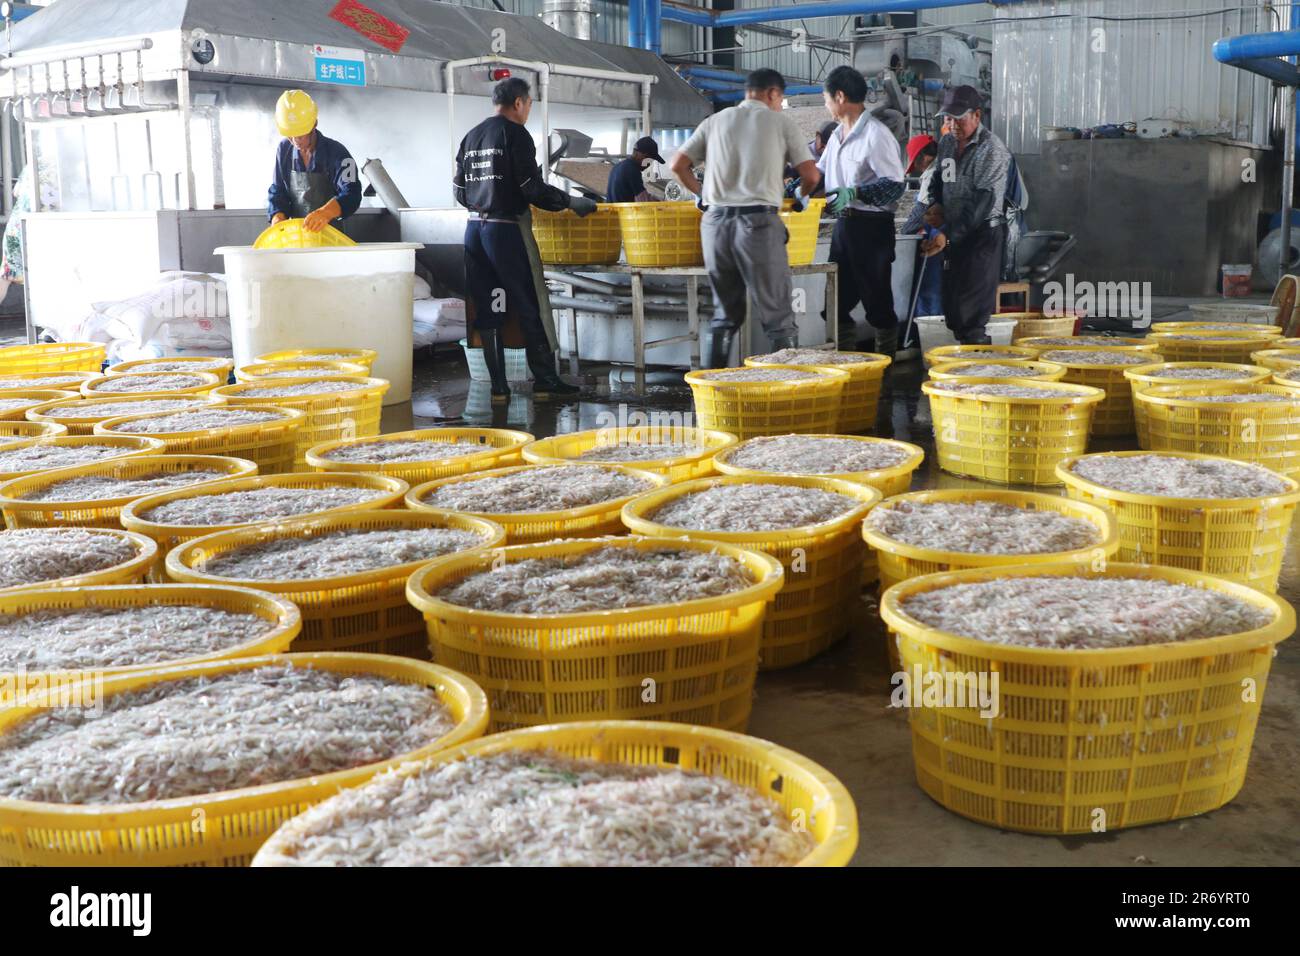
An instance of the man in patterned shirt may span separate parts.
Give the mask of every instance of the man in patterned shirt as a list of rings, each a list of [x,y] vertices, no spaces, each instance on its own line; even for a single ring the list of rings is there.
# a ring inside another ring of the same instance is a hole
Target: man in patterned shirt
[[[999,138],[982,125],[981,97],[972,86],[959,86],[947,91],[938,115],[952,119],[952,132],[941,139],[931,185],[932,202],[925,216],[926,223],[940,231],[922,244],[922,252],[928,256],[947,249],[943,286],[945,323],[961,344],[987,344],[991,341],[985,329],[995,305],[1006,235],[1005,194],[1011,155]]]

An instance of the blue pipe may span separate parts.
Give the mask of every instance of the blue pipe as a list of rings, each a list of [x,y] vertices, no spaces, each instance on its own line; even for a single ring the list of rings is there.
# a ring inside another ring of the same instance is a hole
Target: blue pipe
[[[968,5],[971,0],[834,0],[834,2],[801,2],[787,6],[736,10],[713,14],[700,10],[674,6],[664,7],[662,13],[664,19],[706,27],[724,27],[769,22],[837,16],[852,16],[877,13],[906,12]],[[1001,5],[1023,2],[1025,0],[994,0]]]
[[[645,9],[644,14],[646,41],[644,46],[652,52],[658,55],[661,51],[662,21],[662,5],[661,0],[642,0]]]
[[[717,91],[744,92],[743,80],[724,81],[695,77],[690,77],[689,82],[698,89],[708,91]]]
[[[1220,62],[1233,65],[1243,60],[1289,56],[1300,54],[1300,28],[1284,31],[1236,36],[1219,39],[1212,46],[1213,56]]]
[[[744,99],[746,95],[745,90],[732,88],[725,91],[721,91],[713,94],[712,99],[717,102],[737,102]],[[789,96],[821,93],[824,89],[819,85],[813,85],[788,85],[784,93]]]
[[[645,44],[645,10],[646,0],[628,0],[629,15],[628,20],[628,46],[634,48],[642,48]]]
[[[735,82],[744,82],[745,75],[739,71],[690,65],[678,67],[678,72],[688,77],[698,77]],[[1300,10],[1300,5],[1296,8]]]

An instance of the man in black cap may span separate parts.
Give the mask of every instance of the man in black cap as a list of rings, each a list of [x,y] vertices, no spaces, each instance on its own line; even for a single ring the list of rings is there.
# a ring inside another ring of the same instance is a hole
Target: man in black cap
[[[645,187],[643,177],[643,169],[647,160],[652,160],[663,165],[664,161],[659,154],[656,141],[650,137],[642,137],[635,144],[630,157],[615,165],[609,176],[606,197],[607,202],[632,202],[655,201],[655,197],[649,194]]]
[[[1011,154],[1001,140],[982,124],[982,99],[974,87],[962,85],[947,91],[938,116],[951,118],[952,131],[940,140],[930,190],[931,202],[924,221],[939,232],[922,243],[922,252],[929,257],[947,249],[943,275],[943,301],[946,324],[961,344],[987,344],[991,342],[985,327],[995,308],[1006,235],[1005,198]]]

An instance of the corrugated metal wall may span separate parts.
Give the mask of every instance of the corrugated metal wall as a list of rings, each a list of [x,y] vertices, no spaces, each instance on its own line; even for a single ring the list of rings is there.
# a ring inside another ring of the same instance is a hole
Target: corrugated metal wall
[[[1213,41],[1223,36],[1277,29],[1274,13],[1259,7],[1187,18],[1186,13],[1224,10],[1223,0],[1067,0],[1045,0],[1001,8],[994,32],[994,65],[993,128],[1014,152],[1038,153],[1042,126],[1090,127],[1156,117],[1181,119],[1201,130],[1211,130],[1258,145],[1268,144],[1273,110],[1268,80],[1214,61],[1210,51]],[[1090,19],[1086,16],[1127,17],[1178,13],[1180,18],[1121,22]],[[1045,20],[1044,15],[1070,15],[1069,19]],[[1290,12],[1284,8],[1278,14],[1284,24]]]
[[[628,6],[626,1],[596,0],[593,6],[592,38],[599,42],[626,45],[628,36]],[[692,50],[698,42],[696,27],[665,20],[662,27],[663,52],[667,54]],[[530,16],[540,16],[543,9],[543,0],[500,0],[500,5],[506,12]],[[486,9],[497,9],[491,0],[442,0],[458,5]]]

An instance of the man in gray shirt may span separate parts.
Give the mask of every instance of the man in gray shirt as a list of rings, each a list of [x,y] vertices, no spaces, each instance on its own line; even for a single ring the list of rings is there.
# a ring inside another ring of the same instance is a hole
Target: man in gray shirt
[[[813,193],[822,178],[795,120],[782,112],[785,95],[785,79],[775,70],[759,69],[747,76],[745,100],[706,119],[678,152],[670,167],[676,179],[700,198],[704,255],[717,304],[711,328],[708,368],[728,367],[736,331],[745,323],[747,301],[770,340],[772,351],[797,345],[797,326],[792,310],[792,280],[786,252],[787,233],[778,215],[784,193],[783,174],[787,165],[793,166],[802,180],[804,196]],[[701,184],[692,169],[701,162],[706,163],[705,182]]]

